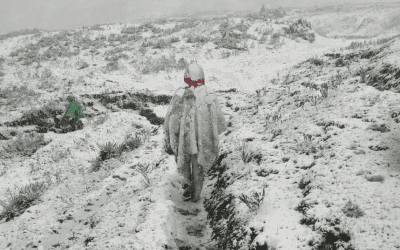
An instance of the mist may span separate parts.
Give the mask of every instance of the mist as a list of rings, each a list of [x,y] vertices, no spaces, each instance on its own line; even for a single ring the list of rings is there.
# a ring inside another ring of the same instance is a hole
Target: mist
[[[104,23],[131,22],[139,19],[150,18],[191,13],[199,11],[258,11],[263,4],[272,7],[296,7],[326,4],[334,4],[357,3],[362,1],[357,0],[345,1],[311,0],[300,1],[294,0],[284,0],[278,1],[266,0],[252,0],[248,1],[234,0],[196,0],[192,1],[182,0],[137,0],[133,1],[125,0],[68,0],[0,0],[0,33],[5,33],[17,30],[38,28],[47,30],[74,29],[84,26]],[[373,2],[385,2],[381,0],[377,0]]]

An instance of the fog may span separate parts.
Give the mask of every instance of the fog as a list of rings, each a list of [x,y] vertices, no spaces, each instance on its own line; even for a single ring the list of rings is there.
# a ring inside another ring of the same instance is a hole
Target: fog
[[[144,18],[151,18],[169,15],[178,15],[181,13],[190,13],[198,11],[222,10],[231,11],[258,11],[263,4],[272,7],[295,7],[328,4],[356,3],[361,1],[357,0],[343,1],[311,0],[282,0],[278,1],[266,0],[250,0],[246,1],[238,0],[146,0],[52,0],[0,0],[0,33],[4,33],[16,30],[37,28],[50,30],[61,29],[73,29],[88,25],[103,23],[128,22]],[[376,0],[373,2],[385,2],[381,0]]]

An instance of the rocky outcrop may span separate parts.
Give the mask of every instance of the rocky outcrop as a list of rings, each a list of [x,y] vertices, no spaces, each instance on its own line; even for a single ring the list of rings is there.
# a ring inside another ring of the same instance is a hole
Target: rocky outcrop
[[[310,22],[304,19],[300,19],[296,22],[291,24],[288,28],[284,28],[285,32],[293,39],[300,38],[310,41],[312,44],[315,40],[315,33],[312,29],[311,24]]]

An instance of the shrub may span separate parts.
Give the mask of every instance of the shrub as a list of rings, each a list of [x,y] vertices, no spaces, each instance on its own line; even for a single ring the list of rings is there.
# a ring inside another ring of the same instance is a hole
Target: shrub
[[[224,59],[230,57],[231,53],[230,51],[221,51],[221,55],[222,59]]]
[[[275,127],[274,125],[279,122],[281,121],[281,116],[282,118],[281,112],[280,114],[281,106],[277,111],[266,114],[265,119],[265,126],[267,130],[270,127]]]
[[[116,157],[120,156],[122,154],[124,147],[124,145],[123,144],[117,145],[116,143],[108,142],[104,144],[98,144],[98,145],[100,149],[100,154],[99,156],[101,160],[102,161]]]
[[[364,216],[364,213],[357,204],[355,204],[350,201],[348,201],[342,210],[345,215],[349,217],[359,218],[360,217]]]
[[[338,58],[335,62],[335,66],[338,67],[342,67],[346,65],[345,61],[343,57]]]
[[[124,27],[121,31],[122,34],[136,34],[140,32],[141,31],[139,27],[141,26],[137,27]]]
[[[378,131],[382,133],[390,132],[390,129],[385,125],[387,124],[381,124],[379,125],[375,123],[370,125],[366,128],[374,131]]]
[[[3,207],[3,211],[0,214],[0,219],[6,218],[6,222],[22,214],[28,208],[36,203],[38,199],[45,191],[49,186],[44,182],[39,182],[31,183],[23,187],[19,188],[19,191],[13,192],[8,188],[6,192],[7,201],[0,201],[0,205]]]
[[[181,20],[177,21],[182,23],[178,24],[177,24],[172,28],[165,29],[163,32],[164,35],[169,35],[180,31],[184,29],[190,29],[195,27],[199,24],[195,21],[197,20],[186,19],[188,20]]]
[[[198,43],[202,44],[206,43],[210,41],[209,37],[203,36],[196,36],[191,34],[187,36],[186,42],[189,43]]]
[[[99,170],[101,166],[101,162],[105,160],[120,156],[124,151],[130,151],[134,150],[138,148],[144,143],[146,139],[146,135],[140,136],[139,134],[135,134],[134,138],[129,135],[125,137],[124,141],[120,144],[109,142],[108,142],[104,144],[98,144],[100,151],[99,156],[92,160],[91,163],[92,164],[91,168],[91,172],[95,172]]]
[[[329,89],[328,85],[326,82],[324,83],[320,86],[321,98],[323,98],[323,99],[328,97],[328,93]]]
[[[241,158],[244,163],[248,163],[254,159],[258,163],[261,161],[262,157],[262,156],[260,152],[256,152],[251,149],[249,149],[248,144],[248,143],[244,141],[243,140],[241,144],[240,141],[236,146],[236,151],[237,149],[240,153]]]
[[[217,49],[222,48],[236,50],[247,50],[247,49],[244,44],[243,46],[242,40],[237,38],[231,37],[227,36],[229,37],[224,38],[220,38],[215,40],[214,42],[217,47]]]
[[[106,69],[109,71],[115,71],[119,69],[119,65],[118,61],[110,61],[112,62],[108,62],[106,66]]]
[[[256,193],[258,192],[253,193],[251,197],[248,196],[243,194],[240,196],[239,197],[240,200],[247,205],[250,210],[254,212],[258,210],[263,201],[265,194],[265,189],[263,189],[262,193]]]
[[[171,42],[169,43],[175,43],[180,41],[179,37],[171,37],[169,41]]]
[[[240,177],[231,172],[229,166],[222,160],[227,157],[230,152],[222,152],[214,163],[209,172],[209,176],[213,176],[213,180],[217,175],[217,180],[214,185],[213,190],[210,197],[205,200],[204,206],[208,214],[207,217],[209,219],[212,230],[212,235],[211,240],[215,240],[218,242],[217,249],[225,249],[236,250],[243,249],[248,243],[249,236],[253,236],[247,226],[248,221],[236,212],[237,199],[231,192],[226,191],[227,187]],[[247,199],[253,201],[252,196]],[[249,206],[253,205],[250,201]],[[257,201],[254,205],[257,207]]]
[[[10,141],[7,145],[3,146],[4,149],[7,153],[12,154],[19,154],[23,156],[30,156],[34,154],[37,150],[44,146],[48,144],[44,140],[44,135],[42,134],[37,134],[33,132],[34,133],[26,134],[21,134],[17,136],[14,140]]]
[[[247,17],[256,20],[261,20],[269,22],[270,21],[273,19],[276,19],[285,17],[287,14],[285,11],[279,8],[275,9],[263,9],[266,11],[262,11],[254,13],[248,14]]]
[[[361,83],[365,83],[367,78],[367,73],[368,73],[367,69],[366,69],[363,67],[361,67],[358,72],[360,76],[360,81]]]
[[[25,29],[23,30],[10,32],[5,34],[0,35],[0,41],[6,40],[7,39],[16,37],[24,35],[40,35],[40,33],[41,33],[39,29]]]
[[[307,40],[312,43],[315,41],[315,34],[312,30],[311,23],[308,21],[304,19],[299,19],[298,21],[291,24],[290,24],[289,28],[284,27],[285,33],[289,35],[290,38],[294,39],[298,37]]]
[[[316,55],[315,57],[313,57],[307,60],[307,62],[311,62],[310,63],[315,65],[316,66],[320,66],[324,65],[324,61],[323,59],[319,59]]]
[[[137,134],[136,133],[134,137],[127,136],[124,141],[123,144],[124,150],[132,150],[136,149],[141,146],[140,145],[144,143],[144,138],[143,138]]]
[[[249,29],[249,25],[244,23],[244,22],[237,24],[232,24],[228,21],[224,21],[226,22],[221,23],[219,27],[219,31],[221,35],[221,37],[216,39],[214,42],[217,47],[217,48],[221,48],[241,50],[247,50],[247,46],[244,45],[245,40],[248,39],[252,39],[256,40],[257,38],[254,36],[247,34],[247,30]]]
[[[189,64],[184,58],[180,58],[178,62],[178,64],[177,68],[180,70],[186,69]]]
[[[153,58],[149,58],[145,61],[140,64],[140,66],[139,71],[143,74],[157,73],[162,70],[164,71],[168,71],[172,69],[180,69],[183,65],[182,63],[178,62],[177,63],[174,54],[169,57],[167,57],[163,55],[161,58],[157,59]]]
[[[24,112],[21,118],[17,121],[16,121],[14,125],[35,125],[42,126],[49,122],[44,119],[52,118],[56,117],[58,115],[62,115],[65,111],[65,106],[62,105],[59,101],[60,100],[53,100],[37,108],[32,108]]]
[[[138,165],[133,166],[134,169],[143,176],[145,180],[145,184],[149,187],[151,185],[150,180],[148,176],[148,174],[152,171],[152,167],[150,167],[150,164],[146,164],[145,166],[140,163],[136,164]]]
[[[18,106],[24,104],[24,102],[29,102],[37,99],[41,94],[36,92],[32,89],[28,89],[28,88],[26,85],[18,87],[17,86],[13,86],[8,88],[4,88],[0,89],[0,98],[2,98],[6,101],[4,105],[13,105]]]
[[[170,43],[169,43],[163,39],[160,39],[158,40],[153,43],[153,48],[156,49],[164,49],[170,47]]]
[[[104,29],[101,24],[98,24],[94,25],[86,27],[84,28],[91,30],[104,30]]]
[[[147,118],[151,124],[156,125],[162,125],[164,122],[164,118],[161,118],[156,115],[152,109],[145,108],[140,110],[139,115],[143,116]]]
[[[278,170],[274,169],[267,169],[261,168],[263,169],[258,169],[255,171],[257,175],[258,176],[265,177],[270,175],[271,174],[278,174],[279,172]]]
[[[56,79],[53,75],[50,69],[49,68],[45,68],[42,73],[40,78],[40,82],[41,84],[39,86],[40,89],[49,89],[53,87],[54,87],[54,83],[56,80]]]
[[[100,156],[97,157],[89,162],[91,162],[91,167],[90,172],[96,172],[100,169],[101,165],[101,161],[102,161]]]
[[[274,45],[279,43],[280,41],[281,34],[279,33],[275,33],[273,34],[272,34],[270,42],[270,44]]]
[[[108,120],[109,116],[106,114],[100,116],[93,122],[95,126],[101,125],[102,124],[106,121]]]
[[[140,47],[138,51],[142,54],[140,55],[145,55],[147,51],[147,49],[146,48],[142,46],[143,47]]]
[[[317,151],[316,147],[313,144],[311,138],[309,138],[305,136],[304,139],[304,141],[300,142],[296,139],[293,140],[297,143],[296,144],[295,150],[299,153],[301,154],[305,154],[307,155],[316,153]]]

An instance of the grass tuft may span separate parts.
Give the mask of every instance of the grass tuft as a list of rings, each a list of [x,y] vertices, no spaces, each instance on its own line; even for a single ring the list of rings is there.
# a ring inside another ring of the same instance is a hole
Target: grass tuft
[[[250,149],[249,150],[248,143],[244,141],[241,142],[237,143],[236,148],[240,153],[241,159],[242,159],[244,163],[248,163],[254,159],[258,163],[261,161],[262,157],[261,153],[258,153]]]
[[[48,143],[44,141],[44,136],[43,134],[39,134],[32,132],[34,133],[26,134],[22,134],[18,135],[15,139],[7,143],[7,145],[3,146],[4,151],[8,153],[9,154],[19,154],[23,156],[30,156],[34,154],[37,150],[44,146],[48,144]]]
[[[36,203],[38,199],[45,191],[48,187],[47,183],[43,181],[41,182],[37,182],[28,184],[25,186],[20,188],[14,192],[7,188],[6,195],[7,201],[0,201],[0,206],[2,206],[3,210],[0,214],[0,219],[6,218],[6,222],[24,213],[24,211]]]
[[[264,188],[261,194],[261,192],[259,193],[256,192],[250,197],[246,195],[242,194],[239,198],[242,202],[246,204],[250,210],[254,212],[258,210],[263,201],[265,194],[265,190]]]

